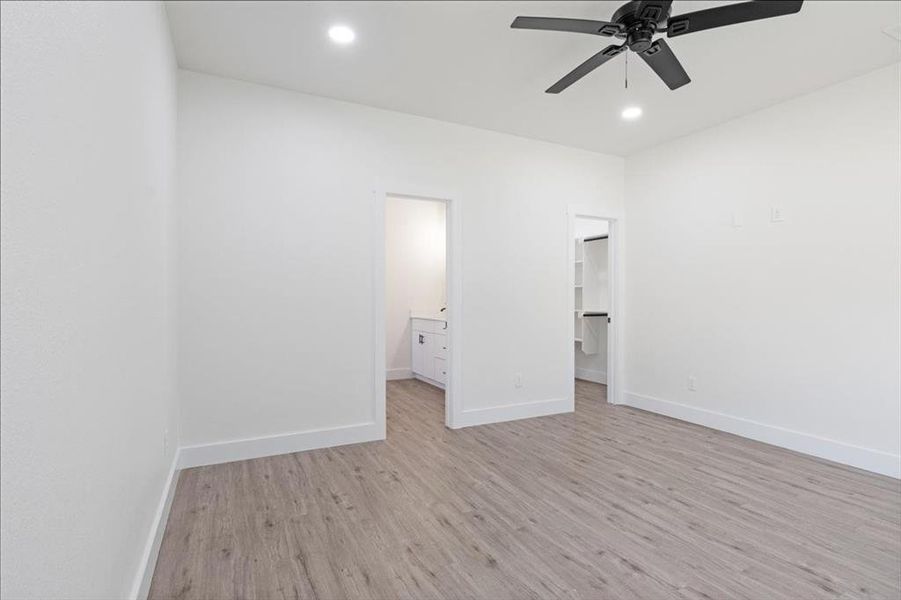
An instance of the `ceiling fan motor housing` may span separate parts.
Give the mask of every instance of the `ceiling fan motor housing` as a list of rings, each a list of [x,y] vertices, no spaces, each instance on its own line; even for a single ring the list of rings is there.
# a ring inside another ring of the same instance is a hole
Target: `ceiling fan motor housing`
[[[653,30],[647,29],[635,29],[637,30],[630,31],[627,36],[627,44],[630,50],[639,53],[643,52],[649,48],[652,42]]]
[[[627,29],[634,25],[643,23],[648,24],[655,28],[658,25],[663,25],[669,16],[669,8],[658,5],[646,5],[639,15],[639,10],[642,3],[638,0],[632,0],[619,8],[612,17],[611,21],[622,25]]]
[[[623,27],[617,37],[624,38],[629,49],[638,53],[644,52],[651,47],[653,34],[658,30],[658,26],[665,24],[669,15],[669,7],[665,5],[645,5],[643,9],[641,7],[642,3],[637,0],[633,0],[620,7],[613,16],[611,21]]]

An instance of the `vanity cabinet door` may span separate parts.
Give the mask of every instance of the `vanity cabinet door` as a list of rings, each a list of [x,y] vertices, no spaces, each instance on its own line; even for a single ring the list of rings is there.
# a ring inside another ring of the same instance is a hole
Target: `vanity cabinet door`
[[[432,338],[433,334],[422,331],[413,330],[411,342],[412,350],[412,371],[424,377],[433,378],[433,367]]]
[[[432,338],[433,340],[433,345],[432,350],[435,357],[446,359],[447,355],[447,336],[443,334],[433,334]]]
[[[446,384],[447,377],[446,360],[443,358],[438,357],[434,357],[433,361],[433,365],[434,375],[433,379],[438,382],[442,384]]]

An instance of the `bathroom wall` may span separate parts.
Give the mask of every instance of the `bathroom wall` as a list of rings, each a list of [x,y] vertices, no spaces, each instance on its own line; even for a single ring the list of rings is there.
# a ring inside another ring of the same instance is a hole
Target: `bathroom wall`
[[[385,207],[385,265],[386,367],[388,379],[411,378],[411,345],[410,312],[437,313],[446,303],[446,208],[444,202],[388,196]]]

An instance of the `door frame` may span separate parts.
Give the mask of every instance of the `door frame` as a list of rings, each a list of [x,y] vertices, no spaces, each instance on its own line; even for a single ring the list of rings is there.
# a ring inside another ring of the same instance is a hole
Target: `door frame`
[[[448,376],[445,383],[445,426],[456,429],[461,421],[462,405],[461,391],[462,371],[462,234],[461,201],[458,196],[435,191],[411,189],[407,186],[387,186],[373,191],[373,245],[372,249],[373,267],[372,293],[373,297],[373,383],[374,387],[373,418],[380,430],[382,439],[386,438],[386,409],[385,302],[385,206],[388,196],[420,200],[444,202],[446,209],[446,243],[447,341],[449,349],[447,360]]]
[[[622,347],[624,319],[624,308],[622,278],[622,221],[619,217],[594,209],[572,205],[567,210],[567,260],[566,279],[568,303],[567,320],[570,346],[575,338],[573,312],[575,304],[575,275],[573,266],[575,259],[575,223],[577,218],[585,218],[607,221],[609,229],[608,235],[609,311],[609,317],[607,341],[607,402],[613,404],[623,404],[623,360]],[[572,396],[575,400],[575,349],[573,349],[569,364],[569,379],[572,383]]]

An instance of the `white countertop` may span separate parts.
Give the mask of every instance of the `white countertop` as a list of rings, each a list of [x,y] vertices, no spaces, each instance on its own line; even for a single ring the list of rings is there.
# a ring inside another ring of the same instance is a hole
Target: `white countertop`
[[[432,320],[437,321],[446,322],[446,317],[443,312],[438,314],[430,313],[425,313],[411,312],[411,319],[419,319]]]

